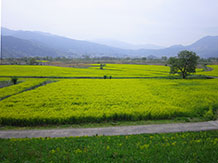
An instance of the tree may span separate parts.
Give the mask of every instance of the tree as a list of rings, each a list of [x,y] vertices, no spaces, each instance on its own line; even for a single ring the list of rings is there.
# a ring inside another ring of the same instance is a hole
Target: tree
[[[100,69],[104,69],[102,68],[106,66],[105,64],[100,64]]]
[[[33,65],[37,63],[37,62],[35,58],[30,58],[29,63],[31,65]]]
[[[162,59],[160,60],[167,61],[167,57],[166,56],[162,56],[161,58]]]
[[[169,59],[170,69],[170,73],[174,74],[176,73],[181,74],[184,80],[190,73],[195,73],[195,70],[198,63],[199,56],[197,56],[195,52],[185,50],[180,52],[179,52],[177,57],[170,57]]]

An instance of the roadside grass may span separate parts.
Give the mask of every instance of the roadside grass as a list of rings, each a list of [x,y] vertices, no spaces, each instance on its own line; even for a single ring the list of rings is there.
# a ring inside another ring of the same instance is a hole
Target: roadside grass
[[[104,136],[82,137],[54,138],[24,138],[0,139],[0,161],[3,162],[168,162],[172,163],[179,162],[177,163],[190,162],[203,162],[207,163],[209,162],[213,163],[218,162],[218,157],[217,153],[218,149],[218,130],[213,131],[195,132],[159,134],[145,134],[137,135],[115,136]]]

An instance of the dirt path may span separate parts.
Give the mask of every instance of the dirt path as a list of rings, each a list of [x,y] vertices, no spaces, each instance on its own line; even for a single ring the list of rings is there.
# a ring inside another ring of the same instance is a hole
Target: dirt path
[[[93,128],[74,128],[60,129],[28,130],[6,130],[0,131],[0,138],[22,138],[29,137],[27,138],[38,137],[59,137],[80,136],[84,136],[105,135],[129,135],[133,134],[154,133],[168,133],[177,132],[196,131],[217,130],[218,130],[218,120],[216,121],[201,122],[191,123],[178,123],[170,124],[148,125],[129,126],[115,127]]]

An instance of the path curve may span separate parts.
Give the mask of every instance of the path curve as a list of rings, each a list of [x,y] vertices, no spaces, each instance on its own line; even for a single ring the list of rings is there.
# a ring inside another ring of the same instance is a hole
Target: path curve
[[[218,120],[216,121],[201,122],[189,123],[185,123],[163,124],[149,125],[127,126],[114,127],[94,128],[78,128],[56,129],[45,129],[41,130],[37,129],[31,130],[4,130],[0,131],[0,138],[24,138],[29,137],[27,138],[40,137],[61,137],[80,136],[84,136],[105,135],[130,135],[134,134],[153,133],[168,133],[177,132],[196,131],[217,130],[218,130]]]

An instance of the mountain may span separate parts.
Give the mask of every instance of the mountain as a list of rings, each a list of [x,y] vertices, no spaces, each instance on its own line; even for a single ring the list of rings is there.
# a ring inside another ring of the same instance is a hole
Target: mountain
[[[26,40],[21,39],[11,36],[3,36],[1,37],[2,41],[2,53],[4,57],[34,57],[39,56],[43,57],[46,53],[46,56],[49,56],[56,57],[60,55],[58,52],[45,46],[44,45],[37,42]]]
[[[117,48],[110,47],[108,46],[90,42],[88,41],[84,41],[72,39],[60,36],[50,34],[41,32],[23,31],[13,31],[8,29],[6,30],[3,27],[2,33],[3,37],[4,35],[8,35],[21,39],[28,40],[36,42],[38,42],[49,48],[56,50],[61,51],[64,56],[73,57],[76,55],[79,56],[85,55],[94,56],[111,56],[115,57],[117,56],[124,57],[128,52],[125,50]],[[4,33],[4,31],[7,31],[7,33]],[[3,38],[2,41],[4,42]]]
[[[177,55],[180,51],[185,50],[193,51],[199,56],[203,58],[216,57],[218,57],[218,36],[207,36],[205,37],[204,37],[190,45],[186,46],[180,45],[175,45],[167,48],[156,50],[148,50],[144,49],[140,50],[140,54],[153,55],[157,57],[165,56],[169,57]]]
[[[4,35],[12,35],[17,32],[13,30],[12,30],[2,27],[1,30],[1,34]]]
[[[130,49],[134,47],[125,48],[126,44],[122,42],[118,43],[117,47],[114,47],[88,41],[78,40],[68,38],[47,33],[32,31],[16,31],[5,28],[2,28],[2,52],[4,57],[8,57],[13,56],[13,57],[32,56],[50,56],[57,57],[55,56],[76,57],[88,56],[93,57],[100,57],[104,56],[113,57],[144,57],[153,56],[158,57],[165,56],[169,57],[177,55],[178,52],[182,50],[190,50],[195,52],[201,57],[207,58],[210,57],[218,57],[218,36],[206,36],[192,44],[188,46],[179,45],[175,45],[167,48],[157,49],[138,49],[136,50]],[[117,48],[122,46],[124,48]]]
[[[206,36],[192,44],[188,46],[186,46],[186,49],[189,50],[194,51],[199,55],[204,58],[211,57],[218,57],[218,36]]]
[[[163,49],[164,47],[156,45],[150,44],[140,44],[142,45],[138,44],[140,45],[134,44],[132,44],[124,42],[111,39],[94,39],[96,40],[91,40],[96,43],[105,45],[118,48],[125,49],[137,50],[140,49]]]

